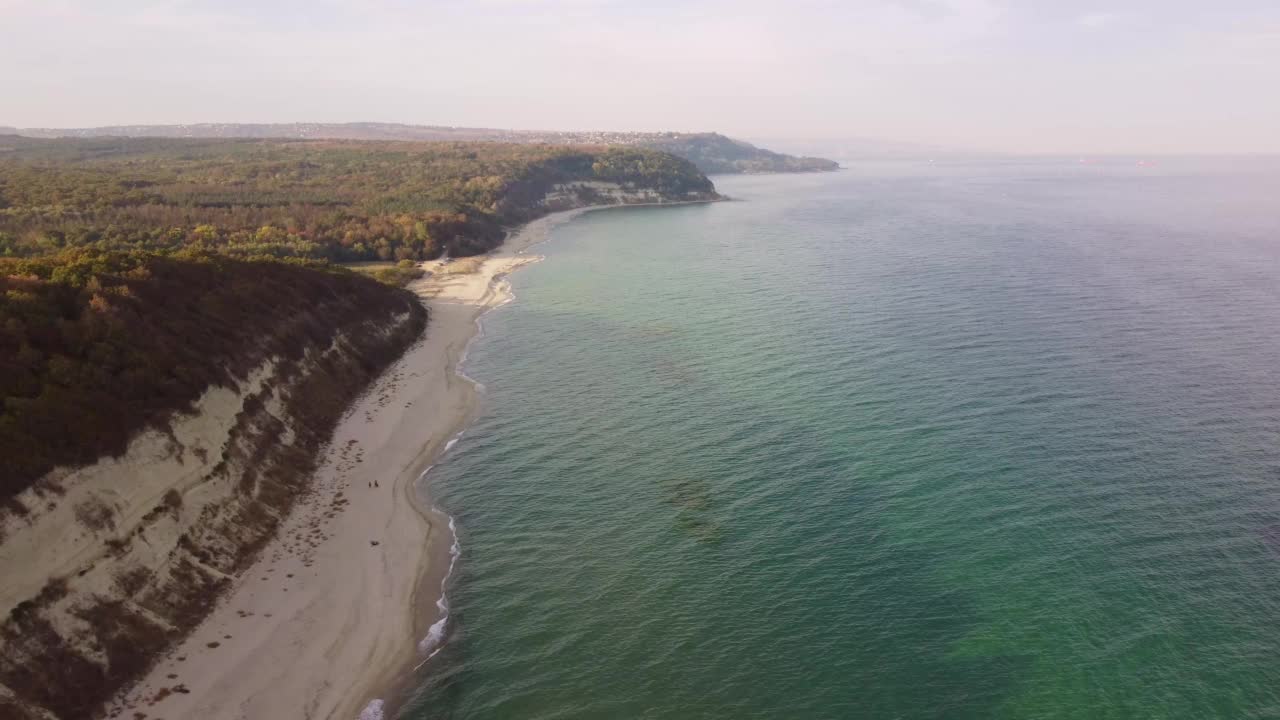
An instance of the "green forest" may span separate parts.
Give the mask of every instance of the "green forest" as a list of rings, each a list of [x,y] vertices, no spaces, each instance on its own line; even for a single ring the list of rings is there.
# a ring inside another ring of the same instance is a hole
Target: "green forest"
[[[0,257],[29,257],[78,247],[164,252],[193,247],[241,257],[305,257],[338,262],[420,260],[482,253],[501,242],[505,228],[548,211],[541,199],[553,186],[593,181],[618,183],[655,192],[666,199],[705,199],[716,197],[711,182],[688,161],[661,152],[638,148],[590,148],[492,143],[408,143],[402,142],[103,138],[83,140],[47,140],[0,136]]]

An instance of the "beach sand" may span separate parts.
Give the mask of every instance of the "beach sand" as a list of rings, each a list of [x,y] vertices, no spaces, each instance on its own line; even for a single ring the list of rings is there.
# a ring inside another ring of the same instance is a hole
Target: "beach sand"
[[[425,300],[431,313],[425,337],[380,378],[339,424],[308,496],[301,500],[279,533],[197,630],[161,660],[143,681],[108,708],[129,719],[141,711],[150,719],[379,718],[382,694],[397,686],[433,648],[418,646],[440,614],[437,602],[451,567],[453,539],[448,517],[426,505],[416,481],[477,412],[478,388],[455,371],[478,327],[479,315],[510,298],[505,275],[538,258],[523,251],[546,238],[551,229],[588,209],[557,213],[525,225],[489,256],[423,263],[429,275],[409,286]]]

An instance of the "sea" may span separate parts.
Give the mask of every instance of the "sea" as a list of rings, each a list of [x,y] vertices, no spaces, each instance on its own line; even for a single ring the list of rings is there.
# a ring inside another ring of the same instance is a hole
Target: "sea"
[[[418,670],[402,719],[757,718],[1280,718],[1280,160],[1264,158],[1108,158],[859,161],[836,173],[714,177],[728,203],[597,210],[562,225],[535,251],[546,258],[510,277],[515,300],[487,314],[463,370],[485,387],[481,416],[425,479],[432,501],[454,517],[460,555],[448,585],[449,620],[437,653]]]

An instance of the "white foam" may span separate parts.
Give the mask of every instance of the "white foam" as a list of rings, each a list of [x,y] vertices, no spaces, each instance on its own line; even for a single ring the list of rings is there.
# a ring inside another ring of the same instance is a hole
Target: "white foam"
[[[439,617],[428,629],[426,636],[417,643],[418,652],[425,657],[413,670],[418,669],[438,653],[442,647],[449,617],[446,592],[447,584],[461,555],[461,549],[456,530],[455,518],[446,514],[453,539],[450,549],[450,565],[441,582],[441,590],[437,605]],[[481,395],[487,390],[482,383],[467,375],[464,369],[472,346],[478,340],[485,337],[483,318],[489,311],[507,304],[516,299],[506,273],[494,279],[494,290],[502,295],[501,301],[493,304],[477,315],[474,321],[478,330],[466,343],[454,368],[455,375],[471,383]],[[524,255],[532,247],[550,239],[550,228],[567,221],[592,208],[585,208],[575,212],[566,213],[559,222],[549,223],[545,236],[517,254]],[[462,430],[446,443],[441,455],[448,452],[463,435]],[[377,704],[376,715],[366,719],[362,713],[360,720],[381,720],[381,701],[375,701],[370,706]],[[422,483],[434,465],[423,470],[418,479]],[[542,261],[546,256],[536,255],[530,262]],[[432,507],[434,511],[444,514],[439,508]]]
[[[415,671],[437,654],[442,647],[449,616],[449,607],[446,592],[447,584],[454,570],[461,553],[460,543],[457,536],[455,519],[447,514],[448,520],[448,526],[453,539],[450,549],[450,564],[441,582],[441,592],[436,604],[439,612],[439,617],[429,628],[427,634],[419,642],[417,646],[419,653],[424,656],[422,661],[414,667]],[[432,509],[437,512],[443,512],[436,508]]]
[[[428,653],[439,645],[443,638],[445,626],[447,622],[447,615],[444,615],[436,622],[431,625],[425,637],[419,642],[418,647],[420,653],[424,654]]]
[[[384,702],[380,699],[374,699],[362,710],[357,720],[383,720],[384,716],[383,710]]]

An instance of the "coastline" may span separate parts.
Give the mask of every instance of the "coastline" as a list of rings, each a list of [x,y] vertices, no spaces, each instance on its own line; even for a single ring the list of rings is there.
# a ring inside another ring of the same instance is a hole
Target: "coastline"
[[[427,332],[435,319],[446,313],[470,326],[464,338],[460,332],[445,361],[447,382],[464,388],[469,400],[466,416],[435,451],[427,455],[410,491],[410,500],[421,513],[437,515],[451,532],[425,553],[426,565],[418,568],[420,578],[408,608],[416,619],[409,647],[414,649],[413,655],[384,668],[360,697],[358,720],[381,720],[398,712],[416,672],[438,652],[447,637],[448,605],[446,587],[461,551],[453,532],[453,519],[431,504],[425,484],[429,471],[464,433],[478,411],[483,386],[464,374],[462,367],[472,343],[483,334],[482,318],[485,313],[514,299],[506,279],[508,275],[526,265],[542,260],[541,256],[525,254],[528,249],[549,239],[551,230],[587,212],[616,206],[605,205],[571,209],[550,214],[515,228],[498,248],[485,255],[425,262],[421,266],[430,274],[407,287],[419,295],[432,313]]]
[[[163,656],[139,683],[107,706],[109,716],[228,718],[287,717],[377,720],[403,696],[404,686],[447,635],[444,588],[458,553],[449,516],[430,505],[420,481],[478,413],[481,388],[459,369],[471,342],[481,333],[480,316],[511,299],[506,275],[541,258],[524,252],[549,237],[551,229],[589,211],[634,205],[600,205],[555,212],[514,229],[500,247],[486,255],[423,263],[430,275],[409,285],[430,309],[427,331],[347,412],[336,429],[309,490],[253,564],[236,579],[210,615],[188,637]]]

